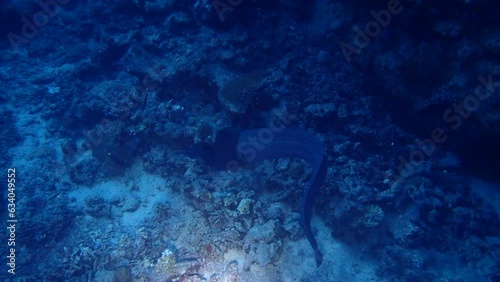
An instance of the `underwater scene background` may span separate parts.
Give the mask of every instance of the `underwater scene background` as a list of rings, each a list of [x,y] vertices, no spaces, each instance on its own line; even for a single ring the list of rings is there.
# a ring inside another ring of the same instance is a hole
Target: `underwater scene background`
[[[119,0],[97,1],[44,0],[3,0],[0,8],[0,167],[2,174],[0,217],[2,224],[0,281],[185,281],[441,281],[500,281],[500,2],[485,0],[376,0],[372,1],[292,0]]]

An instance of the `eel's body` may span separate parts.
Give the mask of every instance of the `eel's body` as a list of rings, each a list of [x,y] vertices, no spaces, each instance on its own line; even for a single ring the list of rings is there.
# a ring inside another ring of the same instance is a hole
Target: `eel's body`
[[[327,172],[327,162],[322,143],[315,135],[306,131],[283,129],[279,131],[272,131],[267,128],[238,131],[225,129],[218,133],[216,139],[212,154],[215,154],[215,165],[221,168],[227,168],[234,165],[234,163],[256,163],[266,159],[287,158],[300,158],[305,160],[312,165],[312,174],[304,194],[301,210],[301,225],[308,240],[314,251],[317,267],[321,264],[323,258],[313,234],[311,228],[310,220],[312,207],[314,199],[322,185]]]

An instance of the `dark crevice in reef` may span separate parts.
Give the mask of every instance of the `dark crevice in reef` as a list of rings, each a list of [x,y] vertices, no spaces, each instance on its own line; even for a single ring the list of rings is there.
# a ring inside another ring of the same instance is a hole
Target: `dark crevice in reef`
[[[500,182],[500,134],[485,133],[481,133],[481,135],[477,135],[477,131],[470,134],[476,134],[471,136],[469,134],[465,133],[457,137],[458,143],[456,153],[460,158],[465,169],[476,176],[495,181]],[[467,140],[467,142],[462,142],[462,140]]]
[[[395,98],[391,98],[386,105],[393,117],[393,121],[402,128],[416,135],[418,139],[422,140],[427,138],[431,138],[432,131],[437,128],[442,128],[445,132],[448,138],[444,143],[437,145],[437,149],[450,151],[456,154],[459,158],[464,169],[474,176],[481,177],[495,181],[500,181],[500,147],[500,134],[496,134],[489,129],[483,128],[477,119],[472,115],[467,119],[462,121],[462,125],[454,131],[449,123],[443,122],[443,114],[449,107],[446,105],[437,105],[429,108],[425,111],[416,113],[406,109],[412,109],[413,105],[404,99]]]

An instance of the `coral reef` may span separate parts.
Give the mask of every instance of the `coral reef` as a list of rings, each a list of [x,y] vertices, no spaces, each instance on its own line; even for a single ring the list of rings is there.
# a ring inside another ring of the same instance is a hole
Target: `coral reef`
[[[500,36],[497,3],[485,1],[360,1],[342,2],[325,0],[307,1],[144,0],[122,1],[6,1],[0,8],[0,29],[5,36],[0,41],[0,106],[0,148],[2,169],[16,168],[16,261],[18,281],[449,281],[499,281],[499,273],[499,121]],[[219,171],[190,153],[206,150],[215,140],[217,132],[225,128],[298,128],[316,133],[326,149],[328,172],[313,209],[312,231],[325,255],[323,265],[317,268],[300,224],[300,203],[312,169],[308,163],[295,159],[281,159]],[[7,190],[3,191],[1,215],[6,220]],[[6,271],[0,273],[1,281],[12,279]],[[6,255],[0,261],[6,266]]]

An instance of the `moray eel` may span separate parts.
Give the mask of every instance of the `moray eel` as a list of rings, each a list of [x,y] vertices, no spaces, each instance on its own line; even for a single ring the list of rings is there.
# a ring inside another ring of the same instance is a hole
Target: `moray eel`
[[[322,143],[315,135],[305,131],[279,128],[279,130],[269,128],[253,129],[240,131],[233,129],[226,128],[217,133],[215,144],[212,146],[206,144],[196,150],[195,154],[199,156],[209,164],[220,169],[233,170],[241,164],[257,163],[266,159],[287,158],[300,158],[305,160],[312,165],[312,174],[304,194],[301,207],[301,225],[308,240],[314,251],[317,266],[321,265],[323,256],[318,247],[317,243],[311,230],[311,225],[310,220],[312,207],[314,199],[322,185],[327,172],[327,162]]]

